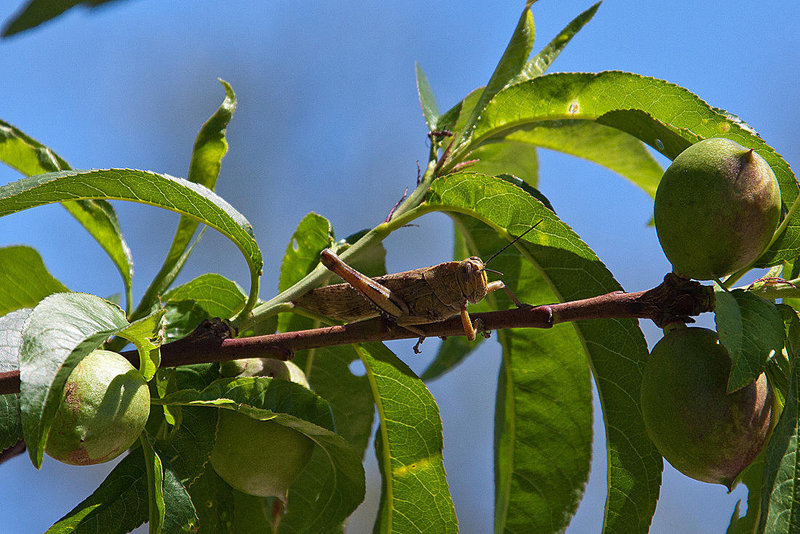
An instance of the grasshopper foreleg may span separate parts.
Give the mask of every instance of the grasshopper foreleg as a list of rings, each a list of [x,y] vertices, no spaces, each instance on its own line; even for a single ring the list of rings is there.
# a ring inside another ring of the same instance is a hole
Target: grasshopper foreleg
[[[519,309],[523,307],[528,306],[520,301],[508,287],[501,280],[490,282],[487,286],[487,294],[497,290],[501,289],[505,290],[507,294]]]

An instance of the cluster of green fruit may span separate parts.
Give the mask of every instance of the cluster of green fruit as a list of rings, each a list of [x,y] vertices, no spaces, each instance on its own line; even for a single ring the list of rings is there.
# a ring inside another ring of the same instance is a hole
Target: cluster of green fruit
[[[663,456],[679,471],[701,481],[724,484],[730,489],[737,477],[756,457],[765,445],[773,419],[771,391],[764,373],[746,387],[730,393],[726,390],[732,363],[727,351],[714,331],[701,328],[689,328],[682,324],[667,326],[664,337],[653,347],[644,372],[641,394],[643,417],[649,435]],[[698,142],[679,154],[665,172],[655,196],[655,225],[662,248],[677,275],[698,280],[718,280],[749,266],[762,254],[772,239],[780,218],[781,204],[779,185],[771,168],[761,156],[728,139],[714,138]]]
[[[88,465],[102,463],[116,458],[134,444],[145,427],[150,411],[150,393],[143,375],[118,353],[97,349],[80,361],[68,377],[56,418],[48,436],[45,449],[48,455],[59,461],[73,465]],[[310,460],[314,445],[312,440],[299,432],[271,421],[260,421],[227,409],[220,409],[215,444],[210,460],[216,472],[231,486],[246,493],[263,497],[276,497],[286,501],[288,488]],[[220,368],[222,376],[266,376],[291,381],[309,387],[305,375],[294,363],[276,360],[256,358],[226,362]]]

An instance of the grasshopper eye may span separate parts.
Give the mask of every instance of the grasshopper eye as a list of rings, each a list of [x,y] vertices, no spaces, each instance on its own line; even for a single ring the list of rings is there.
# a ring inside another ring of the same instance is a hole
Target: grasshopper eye
[[[486,296],[488,283],[483,261],[477,257],[472,257],[460,262],[457,279],[462,293],[467,300],[472,303],[478,302]]]

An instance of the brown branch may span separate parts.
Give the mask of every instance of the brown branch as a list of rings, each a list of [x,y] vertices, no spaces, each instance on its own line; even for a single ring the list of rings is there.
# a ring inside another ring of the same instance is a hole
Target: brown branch
[[[548,328],[557,323],[606,318],[644,318],[653,320],[659,326],[678,321],[693,322],[690,316],[713,310],[713,288],[668,274],[660,285],[650,290],[632,293],[618,291],[587,299],[555,304],[527,307],[495,312],[477,313],[470,315],[482,331],[525,327]],[[163,345],[161,349],[162,366],[169,367],[200,363],[217,362],[249,357],[271,357],[289,360],[296,351],[315,348],[356,343],[418,338],[418,334],[379,318],[356,323],[246,338],[232,338],[224,323],[207,321],[191,335],[183,339]],[[459,316],[444,321],[414,326],[428,337],[442,337],[465,335]],[[19,370],[0,373],[0,394],[20,392]],[[134,364],[138,364],[138,353],[134,350],[121,353]]]
[[[660,285],[647,291],[628,293],[618,291],[591,298],[562,303],[518,308],[511,310],[470,314],[481,331],[526,327],[549,328],[558,323],[605,318],[639,318],[652,319],[659,327],[671,322],[693,322],[691,316],[712,310],[714,303],[713,288],[669,274]],[[286,360],[291,359],[295,351],[346,344],[416,338],[420,335],[380,318],[350,324],[246,338],[233,338],[226,324],[221,321],[206,321],[188,337],[161,346],[162,367],[171,367],[200,363],[218,362],[249,357],[272,357]],[[460,317],[456,316],[445,321],[414,326],[428,337],[441,337],[465,335]],[[0,394],[17,393],[20,387],[19,371],[0,372]],[[0,453],[0,463],[25,452],[25,441],[21,441]],[[134,364],[138,365],[138,354],[135,350],[121,353]]]

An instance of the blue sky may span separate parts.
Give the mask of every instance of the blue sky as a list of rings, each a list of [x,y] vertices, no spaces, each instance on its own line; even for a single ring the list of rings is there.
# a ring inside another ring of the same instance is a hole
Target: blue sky
[[[196,131],[224,97],[217,77],[230,81],[239,98],[239,108],[229,128],[230,152],[224,162],[217,190],[253,223],[266,260],[262,297],[271,297],[277,284],[278,263],[297,221],[310,210],[330,218],[339,237],[379,223],[416,176],[416,161],[427,157],[426,132],[415,96],[414,61],[424,67],[442,108],[448,107],[488,79],[517,21],[523,2],[252,2],[128,0],[94,11],[76,9],[54,22],[0,43],[0,117],[54,149],[75,168],[132,167],[185,176]],[[800,160],[796,82],[800,53],[795,25],[800,7],[790,2],[727,2],[723,10],[718,2],[608,0],[556,62],[553,71],[627,70],[667,79],[744,118],[791,164]],[[652,202],[645,194],[609,171],[559,154],[542,153],[540,186],[560,214],[598,254],[628,291],[655,286],[669,268],[651,227]],[[487,343],[463,365],[430,386],[441,407],[445,431],[445,460],[463,533],[483,533],[492,530],[492,425],[499,350]],[[0,245],[27,244],[39,249],[52,273],[72,289],[106,296],[121,292],[118,275],[98,247],[59,206],[47,206],[0,220]],[[22,456],[2,466],[5,491],[0,506],[0,531],[42,532],[96,486],[111,467],[71,468],[49,460],[39,473]],[[747,494],[741,487],[728,496],[725,489],[691,481],[667,467],[652,532],[723,532],[735,502]],[[135,292],[140,296],[161,261],[177,217],[146,207],[122,203],[117,208],[136,262]],[[446,218],[437,214],[387,238],[389,269],[400,270],[451,260],[452,240]],[[232,244],[208,231],[182,276],[184,281],[206,272],[219,272],[247,285],[247,269]],[[601,423],[597,425],[595,461],[585,500],[568,532],[600,532],[605,494],[605,458]],[[539,48],[591,1],[543,0],[533,6]],[[390,346],[416,370],[422,370],[436,352],[431,340],[418,357],[402,342]],[[367,532],[374,499],[359,511],[352,532]],[[0,167],[0,184],[19,178],[13,170]],[[652,345],[661,333],[650,324],[642,325]],[[4,21],[19,7],[7,1],[0,10]],[[377,496],[377,477],[370,457],[370,491]]]

